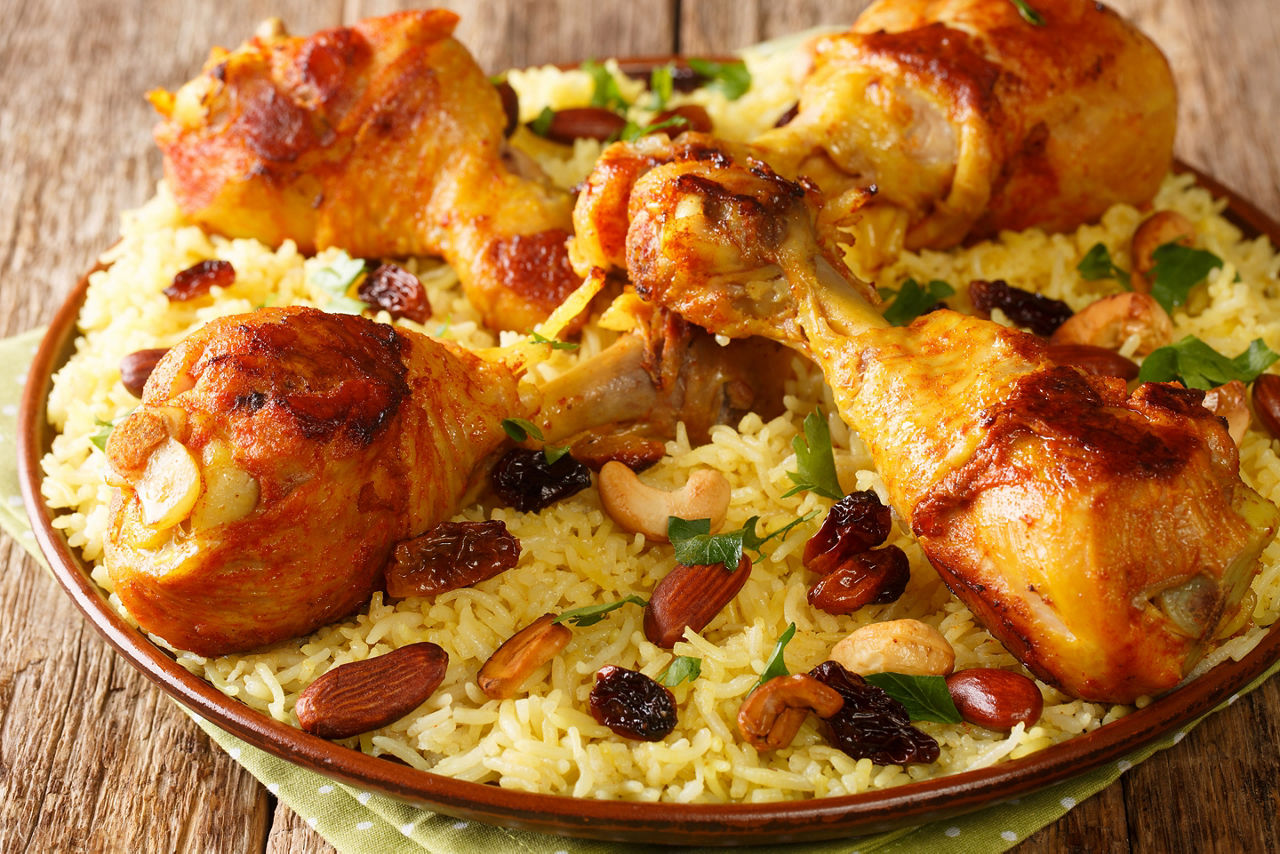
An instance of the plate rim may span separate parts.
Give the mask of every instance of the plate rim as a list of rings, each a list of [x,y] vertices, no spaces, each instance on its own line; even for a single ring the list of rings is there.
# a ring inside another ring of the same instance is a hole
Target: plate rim
[[[256,748],[334,780],[375,791],[455,817],[533,831],[593,839],[653,843],[655,829],[663,831],[665,842],[704,845],[827,840],[889,830],[954,816],[988,807],[1087,773],[1120,758],[1218,707],[1280,660],[1280,620],[1244,659],[1226,662],[1122,718],[1019,759],[988,767],[860,794],[754,804],[688,804],[607,800],[524,792],[456,779],[366,754],[293,728],[222,694],[124,621],[89,575],[90,569],[51,522],[53,518],[41,495],[41,460],[53,435],[46,419],[46,403],[53,376],[74,350],[76,323],[92,274],[104,267],[100,262],[84,274],[56,312],[32,362],[18,412],[18,481],[37,543],[58,582],[97,631],[127,661],[178,703]],[[1203,172],[1176,159],[1173,172],[1193,175],[1197,185],[1229,203],[1223,214],[1250,237],[1265,236],[1280,246],[1280,224],[1238,193]]]

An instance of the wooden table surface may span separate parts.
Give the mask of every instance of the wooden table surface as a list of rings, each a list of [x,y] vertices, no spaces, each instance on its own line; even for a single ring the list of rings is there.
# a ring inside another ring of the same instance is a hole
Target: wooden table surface
[[[93,851],[310,852],[333,850],[221,751],[171,703],[102,642],[52,580],[11,540],[0,538],[0,789],[0,851]],[[139,0],[4,0],[5,26],[0,29],[0,333],[9,335],[49,321],[67,291],[117,233],[119,212],[139,204],[153,192],[161,163],[149,137],[154,118],[141,96],[152,86],[175,87],[197,72],[211,45],[238,45],[262,17],[281,16],[294,32],[305,32],[393,10],[395,0],[196,0],[156,3]],[[1273,680],[1022,844],[1019,851],[1223,851],[1280,849],[1280,680]],[[1160,44],[1172,62],[1181,92],[1178,155],[1244,193],[1273,217],[1280,219],[1280,26],[1272,0],[1112,0]],[[458,35],[486,69],[614,55],[718,52],[819,24],[849,24],[866,0],[596,0],[590,3],[476,0],[449,4],[463,15]]]

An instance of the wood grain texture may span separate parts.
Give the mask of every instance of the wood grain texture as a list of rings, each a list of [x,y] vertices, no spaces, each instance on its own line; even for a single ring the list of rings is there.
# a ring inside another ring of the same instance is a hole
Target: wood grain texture
[[[2,541],[0,586],[0,851],[119,850],[139,851],[332,852],[332,848],[211,743],[175,706],[119,660],[96,636],[44,572],[8,540]],[[118,213],[149,197],[161,170],[149,136],[153,118],[141,96],[149,87],[178,85],[198,69],[212,44],[236,45],[265,16],[280,15],[299,33],[407,6],[395,0],[246,0],[149,3],[139,0],[29,0],[6,5],[6,26],[0,32],[0,332],[7,335],[46,321],[77,277],[115,237]],[[1159,754],[1018,847],[1021,852],[1059,851],[1280,850],[1280,683],[1274,681],[1196,729],[1176,748]],[[1280,217],[1280,145],[1268,121],[1280,112],[1280,28],[1269,0],[1113,0],[1112,5],[1135,20],[1169,54],[1181,92],[1178,153]],[[598,0],[592,3],[468,0],[446,4],[462,14],[459,35],[486,69],[622,54],[715,53],[820,24],[847,24],[867,3],[863,0]]]

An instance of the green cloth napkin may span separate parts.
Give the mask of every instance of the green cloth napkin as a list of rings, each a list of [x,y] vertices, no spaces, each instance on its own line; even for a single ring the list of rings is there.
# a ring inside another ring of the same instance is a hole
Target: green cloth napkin
[[[531,854],[601,854],[605,852],[642,850],[639,846],[569,839],[466,821],[420,809],[388,797],[335,782],[250,746],[186,709],[207,734],[339,851],[354,854],[361,852],[391,852],[407,854],[466,854],[491,851],[519,851]],[[786,846],[788,851],[818,854],[884,852],[888,854],[925,850],[935,854],[967,854],[1003,851],[1057,819],[1080,802],[1114,782],[1123,772],[1156,752],[1176,744],[1201,719],[1133,752],[1127,758],[1026,797],[961,817],[877,835],[837,841]],[[0,526],[33,556],[39,557],[18,489],[15,445],[17,405],[42,330],[33,330],[0,343]],[[1251,691],[1280,669],[1279,663],[1240,693]],[[777,845],[747,850],[778,851]]]

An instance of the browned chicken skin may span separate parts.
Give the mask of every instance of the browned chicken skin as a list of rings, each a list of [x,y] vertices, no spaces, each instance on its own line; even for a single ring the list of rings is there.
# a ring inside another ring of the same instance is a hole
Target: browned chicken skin
[[[580,205],[627,196],[626,266],[638,292],[712,331],[732,336],[765,335],[815,359],[832,385],[841,414],[867,443],[898,513],[908,521],[934,567],[989,630],[1038,675],[1080,698],[1123,703],[1176,686],[1237,610],[1280,513],[1239,479],[1237,452],[1222,423],[1199,405],[1200,392],[1152,383],[1129,395],[1122,380],[1090,376],[1052,363],[1038,338],[945,310],[929,313],[907,328],[888,328],[867,299],[867,286],[849,279],[815,239],[807,193],[756,163],[737,164],[707,143],[699,156],[674,157],[609,192],[583,196]],[[604,213],[578,210],[579,219],[603,219]],[[615,165],[627,155],[622,146],[608,154]],[[652,162],[652,146],[635,157]],[[584,256],[604,252],[577,247]]]
[[[114,429],[106,449],[114,484],[120,487],[106,538],[105,564],[123,603],[142,627],[180,648],[211,656],[240,651],[307,633],[361,607],[380,585],[392,546],[452,516],[494,452],[506,445],[503,418],[535,418],[549,439],[579,435],[603,425],[625,424],[663,434],[681,419],[695,434],[779,391],[752,375],[753,362],[736,354],[758,349],[747,342],[725,349],[688,330],[624,337],[613,347],[541,389],[519,385],[526,361],[544,353],[544,345],[524,344],[483,354],[358,317],[293,306],[212,321],[172,349],[149,377],[140,408]]]
[[[825,215],[846,222],[862,221],[854,234],[869,242],[905,227],[906,248],[945,248],[966,239],[988,237],[1003,229],[1065,230],[1098,218],[1112,203],[1148,203],[1171,165],[1176,116],[1176,93],[1169,65],[1156,46],[1114,12],[1093,0],[1040,0],[1032,5],[1045,18],[1043,27],[1026,22],[1010,0],[879,0],[860,15],[851,32],[821,39],[815,47],[815,65],[804,83],[795,120],[755,141],[775,168],[790,176],[803,174],[817,181],[832,201]],[[858,210],[859,190],[873,183],[879,189],[875,204]],[[852,190],[848,203],[837,198]]]
[[[458,16],[437,10],[403,12],[300,38],[269,34],[256,37],[233,51],[215,50],[201,75],[174,93],[153,92],[150,99],[164,118],[154,133],[164,156],[166,178],[183,212],[205,227],[232,237],[251,237],[273,245],[292,239],[304,252],[336,245],[359,257],[442,254],[457,270],[466,292],[490,326],[525,330],[544,319],[579,283],[564,254],[572,204],[567,194],[509,171],[504,160],[504,112],[496,90],[463,46],[451,37]]]

